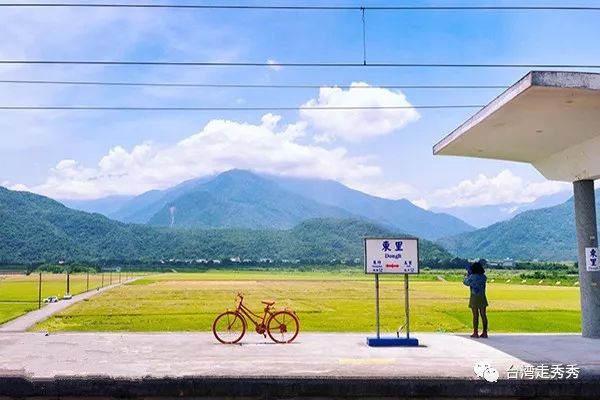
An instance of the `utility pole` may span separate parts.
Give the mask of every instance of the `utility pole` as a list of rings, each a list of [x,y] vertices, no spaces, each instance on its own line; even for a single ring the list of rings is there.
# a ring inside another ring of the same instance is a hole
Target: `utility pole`
[[[41,309],[42,299],[42,274],[40,271],[39,275],[38,294],[38,309]]]

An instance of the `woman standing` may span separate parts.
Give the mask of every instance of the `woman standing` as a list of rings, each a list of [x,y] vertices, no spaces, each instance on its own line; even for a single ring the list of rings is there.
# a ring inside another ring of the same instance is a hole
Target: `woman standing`
[[[472,338],[488,338],[488,321],[486,311],[488,304],[485,291],[486,291],[486,278],[485,271],[481,263],[475,261],[469,269],[464,279],[464,284],[470,287],[470,294],[469,307],[471,308],[473,315],[473,331]],[[483,328],[481,335],[478,334],[479,314],[481,317]]]

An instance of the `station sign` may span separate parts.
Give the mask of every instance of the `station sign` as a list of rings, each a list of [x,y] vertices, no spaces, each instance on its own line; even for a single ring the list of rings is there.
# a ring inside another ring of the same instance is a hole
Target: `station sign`
[[[364,265],[366,274],[419,274],[419,262],[418,239],[414,238],[397,238],[365,238],[364,249]]]

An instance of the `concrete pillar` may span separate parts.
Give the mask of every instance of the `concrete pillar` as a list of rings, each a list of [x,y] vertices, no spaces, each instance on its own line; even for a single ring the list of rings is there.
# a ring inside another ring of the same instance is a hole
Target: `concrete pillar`
[[[598,247],[594,184],[594,180],[582,180],[574,182],[574,198],[578,254],[580,296],[582,315],[582,336],[592,338],[600,338],[600,272],[589,272],[586,268],[586,247]]]

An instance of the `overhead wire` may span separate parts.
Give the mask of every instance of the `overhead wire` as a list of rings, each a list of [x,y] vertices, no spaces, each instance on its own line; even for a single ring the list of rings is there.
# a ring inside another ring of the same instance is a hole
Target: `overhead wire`
[[[0,7],[59,8],[118,8],[173,9],[222,10],[263,10],[286,11],[344,11],[364,9],[370,11],[600,11],[600,6],[551,6],[547,5],[537,6],[532,5],[512,6],[442,6],[438,5],[420,6],[411,5],[401,6],[356,6],[350,5],[346,6],[326,5],[256,5],[234,4],[225,5],[221,4],[183,4],[129,3],[68,3],[60,2],[50,3],[30,2],[28,3],[0,3]]]
[[[192,107],[176,106],[172,107],[152,106],[59,106],[0,106],[0,110],[9,111],[116,111],[298,111],[302,110],[309,111],[343,111],[366,110],[390,110],[413,109],[454,109],[481,108],[485,106],[481,105],[458,104],[442,104],[438,105],[418,105],[396,106],[328,106],[294,107],[284,107],[280,106],[270,107],[231,107],[227,106],[221,107]]]
[[[600,69],[600,64],[552,64],[530,63],[409,63],[387,62],[365,63],[347,62],[232,62],[192,61],[180,61],[104,60],[11,60],[1,59],[0,65],[20,64],[25,65],[93,65],[116,66],[184,66],[227,67],[331,67],[339,68],[351,67],[379,67],[402,68],[534,68],[538,69],[575,68]]]
[[[401,84],[365,85],[312,84],[269,84],[221,83],[167,82],[137,82],[115,81],[88,81],[66,80],[51,80],[1,79],[0,84],[50,85],[69,85],[102,86],[161,87],[206,88],[234,88],[257,89],[319,89],[325,87],[329,87],[343,89],[444,89],[452,90],[457,89],[504,89],[510,87],[505,85],[429,85],[423,84],[419,85]]]
[[[385,62],[367,63],[366,26],[365,11],[388,10],[439,10],[553,10],[574,11],[578,10],[597,11],[600,7],[590,6],[336,6],[314,5],[272,6],[250,5],[162,4],[122,3],[0,3],[0,7],[47,7],[150,8],[188,9],[259,10],[360,10],[362,19],[363,63],[345,62],[224,62],[196,61],[90,60],[0,60],[0,64],[47,65],[93,65],[116,66],[175,66],[260,67],[333,67],[338,68],[351,67],[430,68],[544,68],[548,69],[565,68],[576,68],[599,69],[600,65],[592,64],[533,64],[493,63],[407,63]],[[305,85],[223,84],[162,82],[114,82],[92,81],[38,80],[0,80],[4,84],[44,84],[67,85],[130,86],[227,88],[248,88],[313,89],[328,86],[350,89],[382,88],[393,89],[506,89],[504,85],[386,85],[364,86],[340,85]],[[406,108],[437,109],[470,108],[480,108],[484,105],[454,104],[436,105],[352,107],[189,107],[96,106],[0,106],[0,110],[71,110],[104,111],[240,111],[279,111],[309,109],[316,110],[402,109]]]

